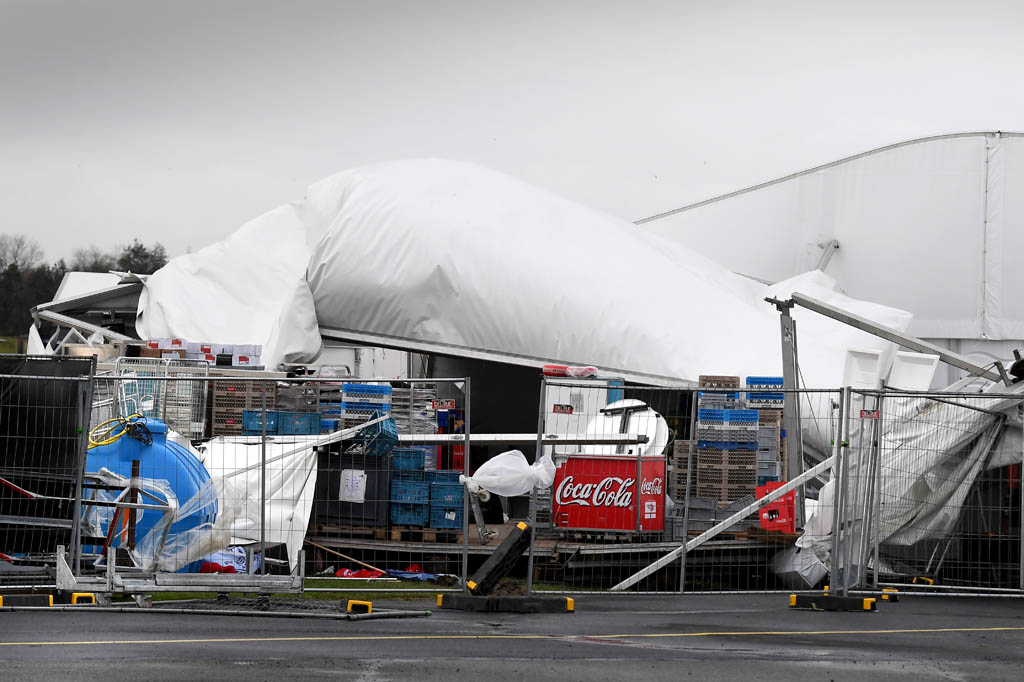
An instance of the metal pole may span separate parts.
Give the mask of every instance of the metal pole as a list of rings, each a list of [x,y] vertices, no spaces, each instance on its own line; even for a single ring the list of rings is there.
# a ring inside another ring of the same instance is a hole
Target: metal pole
[[[836,456],[833,455],[803,473],[799,479],[788,482],[736,512],[725,520],[718,522],[713,527],[665,555],[611,588],[612,591],[621,591],[636,584],[640,581],[672,563],[681,556],[683,552],[690,552],[701,546],[752,513],[775,501],[807,481],[834,467],[836,463]]]
[[[1020,468],[1018,472],[1018,493],[1020,497],[1019,556],[1019,589],[1024,593],[1024,445],[1022,445],[1021,462]],[[1018,412],[1024,417],[1024,404],[1018,404]],[[1022,419],[1022,430],[1024,430],[1024,419]],[[1024,444],[1024,437],[1022,437],[1022,444]]]
[[[471,379],[467,376],[464,380],[464,433],[465,437],[463,474],[468,478],[470,474],[470,464],[471,454],[470,450],[471,434]],[[469,503],[469,490],[464,485],[463,508],[462,578],[465,593],[468,592],[468,571]]]
[[[792,301],[784,302],[773,299],[765,299],[775,305],[780,313],[780,325],[784,386],[784,425],[786,430],[788,451],[785,475],[787,480],[792,481],[802,473],[804,465],[800,416],[800,395],[797,391],[799,380],[797,333],[796,323],[789,313],[793,305]],[[804,524],[804,489],[802,485],[795,492],[795,523],[797,528],[802,528]]]
[[[830,585],[833,589],[837,588],[836,578],[839,574],[841,521],[842,499],[842,489],[841,485],[842,471],[842,463],[845,459],[845,449],[848,415],[848,408],[849,388],[843,388],[840,397],[840,411],[834,451],[835,461],[833,481],[832,544],[830,563]]]
[[[690,497],[691,483],[695,483],[694,474],[692,466],[695,445],[697,437],[697,412],[698,406],[697,391],[691,391],[691,414],[690,429],[687,453],[686,472],[686,482],[684,496],[684,510],[682,536],[684,544],[681,558],[679,585],[679,592],[684,594],[685,588],[687,553],[685,543],[688,537],[688,526],[690,511]]]
[[[848,595],[849,569],[851,542],[847,529],[850,519],[850,514],[848,513],[850,492],[850,448],[852,409],[852,393],[847,386],[847,409],[845,435],[843,446],[845,450],[842,458],[840,482],[841,486],[840,525],[840,552],[842,559],[840,593],[843,597]]]
[[[81,568],[81,531],[83,478],[86,461],[88,434],[91,423],[92,382],[95,380],[90,376],[87,380],[83,379],[77,382],[77,398],[78,402],[77,411],[77,424],[79,428],[75,477],[75,495],[73,507],[73,515],[72,534],[70,542],[71,559],[70,566],[74,576],[79,576]]]
[[[265,575],[267,566],[265,546],[266,536],[266,459],[267,423],[268,418],[266,400],[266,383],[260,383],[261,394],[262,418],[261,457],[261,470],[260,483],[261,487],[260,500],[261,504],[260,509],[260,574]]]
[[[526,583],[526,596],[532,595],[533,587],[534,556],[535,544],[536,508],[538,498],[535,486],[530,492],[530,504],[528,515],[530,534]],[[541,380],[538,413],[537,442],[534,462],[538,461],[543,455],[543,447],[544,421],[546,398],[546,377],[542,373]],[[552,513],[552,523],[554,522]]]
[[[880,554],[879,556],[881,504],[881,471],[882,441],[884,433],[884,394],[880,394],[878,402],[878,422],[877,435],[874,447],[875,452],[874,465],[872,473],[872,490],[873,562],[873,589],[879,589]]]
[[[848,568],[844,573],[844,583],[847,588],[857,586],[850,568],[857,560],[857,579],[859,577],[864,554],[861,550],[864,533],[864,516],[862,504],[862,473],[864,469],[865,449],[865,433],[872,429],[865,428],[864,419],[859,419],[857,423],[858,431],[856,457],[849,457],[847,463],[847,485],[851,488],[847,503],[849,510],[850,542],[847,543],[845,564]],[[862,394],[864,407],[869,408],[870,397],[866,394]],[[857,466],[854,474],[854,465]],[[859,533],[855,531],[859,527]]]

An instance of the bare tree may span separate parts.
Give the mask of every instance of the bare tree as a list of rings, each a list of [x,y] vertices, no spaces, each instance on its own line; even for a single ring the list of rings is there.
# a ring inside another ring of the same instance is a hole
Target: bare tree
[[[0,235],[0,270],[13,266],[20,270],[26,270],[35,266],[43,259],[43,250],[36,241],[29,239],[23,235]]]
[[[106,272],[115,268],[117,259],[114,254],[104,252],[94,245],[73,251],[69,269],[73,271],[92,272]]]

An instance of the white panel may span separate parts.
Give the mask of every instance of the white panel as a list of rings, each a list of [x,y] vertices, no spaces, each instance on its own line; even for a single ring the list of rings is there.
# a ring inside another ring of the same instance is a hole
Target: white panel
[[[1001,166],[1004,190],[999,197],[990,197],[991,211],[1000,210],[1000,229],[997,235],[993,235],[992,246],[1001,256],[1001,266],[993,282],[999,297],[999,313],[991,320],[992,338],[1024,339],[1024,184],[1024,139],[1017,137],[1003,137],[1001,141]]]
[[[926,391],[931,387],[936,371],[939,359],[937,355],[902,351],[897,351],[895,355],[887,385],[894,388],[913,391]]]
[[[908,146],[861,159],[843,167],[839,193],[831,215],[840,247],[827,270],[849,294],[908,310],[915,315],[909,332],[921,336],[974,337],[980,332],[980,323],[985,155],[984,138],[958,138]]]
[[[882,371],[882,352],[875,350],[859,350],[851,349],[847,351],[844,369],[842,385],[857,389],[864,389],[869,390],[876,389],[880,386]]]

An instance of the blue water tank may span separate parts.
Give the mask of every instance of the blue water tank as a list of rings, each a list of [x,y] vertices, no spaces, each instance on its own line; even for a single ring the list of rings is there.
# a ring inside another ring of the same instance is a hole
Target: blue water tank
[[[144,423],[152,435],[152,443],[148,445],[125,434],[111,444],[95,447],[87,451],[85,472],[96,473],[103,468],[127,478],[131,477],[132,460],[140,461],[140,478],[166,481],[176,497],[179,509],[191,500],[211,479],[204,465],[186,448],[167,439],[167,426],[160,420],[149,418]],[[172,524],[168,536],[169,543],[179,534],[215,520],[218,510],[216,495],[212,489],[208,489],[209,500],[197,510]],[[163,512],[156,510],[136,510],[136,537],[139,542],[150,532],[162,517]],[[143,485],[144,489],[166,502],[166,496],[153,485]],[[198,571],[198,562],[193,562],[184,571]],[[153,502],[143,496],[138,502]],[[120,541],[113,541],[114,546],[121,546]],[[109,528],[104,526],[103,531],[105,535]]]

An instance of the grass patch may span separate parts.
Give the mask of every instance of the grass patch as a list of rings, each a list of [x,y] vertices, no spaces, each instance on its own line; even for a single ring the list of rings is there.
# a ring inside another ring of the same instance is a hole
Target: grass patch
[[[16,353],[18,348],[18,341],[17,337],[0,337],[0,353]]]
[[[342,588],[345,592],[303,592],[300,598],[308,600],[346,600],[350,599],[365,600],[414,600],[421,599],[434,600],[435,592],[412,592],[411,589],[449,589],[427,581],[400,580],[396,582],[387,582],[368,580],[350,580],[342,581],[319,578],[308,578],[305,582],[305,588]],[[215,599],[218,592],[155,592],[151,594],[152,601],[191,600]],[[128,602],[133,601],[129,595],[114,595],[113,600]],[[295,598],[299,595],[285,593],[271,595],[283,598]],[[227,592],[232,596],[250,596],[254,593]],[[387,589],[383,592],[369,592],[368,589]]]

